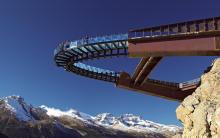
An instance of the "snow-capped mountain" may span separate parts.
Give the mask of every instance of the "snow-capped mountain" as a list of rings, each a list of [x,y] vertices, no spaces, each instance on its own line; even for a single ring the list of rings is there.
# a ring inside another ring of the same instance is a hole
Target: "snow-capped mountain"
[[[136,116],[132,114],[125,114],[118,117],[114,117],[112,114],[108,113],[104,113],[96,116],[95,119],[97,123],[104,126],[111,127],[118,129],[125,130],[143,131],[151,131],[155,132],[170,131],[176,132],[180,130],[181,130],[181,128],[177,126],[169,125],[165,125],[157,123],[155,123],[151,121],[145,120],[139,116]]]
[[[95,117],[84,113],[79,112],[73,109],[71,109],[67,111],[62,111],[58,109],[48,107],[44,105],[40,106],[40,107],[46,110],[48,115],[51,116],[59,117],[64,116],[69,116],[86,122],[104,126],[105,127],[123,130],[127,131],[131,130],[140,131],[151,131],[155,132],[170,131],[176,132],[180,130],[181,130],[181,128],[177,126],[171,125],[165,125],[157,123],[155,123],[151,121],[145,120],[139,116],[136,116],[132,114],[125,114],[118,117],[116,117],[109,113],[105,113],[99,114],[96,116]]]
[[[109,113],[103,113],[96,116],[92,116],[72,109],[65,111],[59,109],[48,107],[44,105],[38,107],[34,107],[31,105],[26,103],[22,97],[18,96],[11,96],[0,99],[0,125],[2,120],[12,120],[23,127],[21,124],[25,126],[27,130],[32,130],[29,127],[30,123],[33,128],[36,128],[32,126],[41,126],[40,128],[44,127],[45,123],[50,126],[53,125],[53,131],[59,134],[62,134],[62,138],[65,135],[72,138],[74,133],[74,137],[90,137],[94,135],[101,137],[107,137],[108,135],[112,137],[120,136],[139,137],[168,137],[180,132],[181,132],[181,128],[177,126],[165,125],[146,120],[138,116],[131,114],[126,114],[116,117]],[[1,124],[0,126],[0,133],[7,134],[3,128],[1,131]],[[42,130],[38,128],[37,131],[39,131],[40,135],[44,135]],[[52,132],[53,137],[57,136]],[[93,132],[95,134],[89,134]],[[7,126],[9,123],[6,123]],[[24,137],[23,135],[20,136]]]
[[[17,119],[24,121],[33,121],[35,120],[31,114],[31,109],[32,109],[34,108],[30,105],[28,105],[25,103],[23,98],[19,96],[8,96],[10,97],[6,97],[0,100],[5,102],[5,108],[7,109],[16,115]]]

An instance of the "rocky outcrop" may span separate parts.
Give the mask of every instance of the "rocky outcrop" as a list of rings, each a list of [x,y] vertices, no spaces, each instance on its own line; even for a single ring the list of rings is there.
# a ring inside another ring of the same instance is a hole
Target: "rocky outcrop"
[[[176,109],[177,117],[183,124],[184,126],[184,129],[182,137],[185,138],[219,138],[220,136],[220,59],[217,59],[213,62],[211,70],[203,75],[202,74],[201,80],[201,84],[192,95],[186,97],[179,107]]]

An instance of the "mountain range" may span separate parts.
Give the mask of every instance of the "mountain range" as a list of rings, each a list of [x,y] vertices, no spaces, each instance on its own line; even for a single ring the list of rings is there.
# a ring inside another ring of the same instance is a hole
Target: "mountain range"
[[[35,107],[30,104],[26,103],[22,97],[18,96],[9,96],[0,99],[0,137],[19,138],[168,138],[182,132],[182,128],[177,126],[171,125],[166,125],[152,122],[152,121],[145,120],[139,116],[136,116],[132,114],[124,114],[120,116],[116,117],[109,113],[104,113],[93,116],[80,112],[76,110],[72,109],[65,111],[43,105],[39,107]]]

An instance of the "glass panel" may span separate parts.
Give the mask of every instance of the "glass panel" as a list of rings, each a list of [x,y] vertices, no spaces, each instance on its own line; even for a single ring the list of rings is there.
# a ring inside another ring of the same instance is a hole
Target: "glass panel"
[[[83,53],[79,50],[77,49],[79,48],[74,48],[73,50],[78,51],[76,52]]]
[[[122,47],[124,46],[121,42],[116,45],[121,48]]]
[[[72,42],[70,44],[70,48],[76,48],[77,46],[77,41]]]
[[[94,52],[95,51],[91,46],[87,46],[87,47],[89,50]]]
[[[113,76],[117,73],[116,72],[108,70],[95,67],[91,66],[78,62],[79,63],[74,63],[73,65],[75,66],[86,70],[95,72],[100,73],[106,74],[107,73],[112,76]]]
[[[108,46],[107,48],[106,44],[100,44],[100,46],[104,49],[108,50]]]
[[[93,48],[94,46],[97,50],[101,50],[101,49],[98,45],[93,45]]]
[[[90,52],[88,50],[83,47],[80,47],[80,49],[81,49],[87,53]]]
[[[115,49],[115,46],[111,43],[107,43],[109,44],[105,44],[108,45],[111,49]]]
[[[143,37],[151,37],[152,35],[152,33],[148,31],[145,31],[143,35],[145,36]]]

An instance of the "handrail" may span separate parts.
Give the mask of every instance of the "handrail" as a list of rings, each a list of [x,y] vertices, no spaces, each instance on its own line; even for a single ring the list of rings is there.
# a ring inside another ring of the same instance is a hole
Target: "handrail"
[[[203,19],[185,22],[178,23],[174,24],[163,25],[159,26],[146,28],[133,30],[129,31],[129,39],[146,38],[150,38],[162,36],[185,35],[185,34],[187,35],[192,34],[199,35],[203,33],[207,33],[211,31],[220,31],[220,17],[215,17],[213,18]],[[218,34],[219,36],[219,33]]]
[[[75,48],[75,47],[87,45],[92,44],[104,42],[119,41],[123,40],[127,40],[128,38],[128,34],[119,34],[115,35],[109,35],[97,37],[86,37],[79,40],[73,41],[70,43],[70,48]]]
[[[181,88],[188,87],[186,86],[198,85],[201,81],[200,77],[199,79],[198,77],[197,79],[195,79],[188,81],[180,83],[179,86]]]
[[[218,15],[217,17],[213,17],[209,18],[201,19],[186,21],[174,23],[161,25],[149,27],[144,28],[134,29],[129,30],[129,32],[142,32],[146,30],[150,30],[152,29],[156,30],[156,28],[164,27],[168,26],[170,27],[180,25],[187,24],[200,23],[206,21],[204,22],[214,21],[212,20],[217,21],[219,21],[220,19],[220,18]]]
[[[169,86],[171,86],[178,87],[179,83],[171,82],[159,80],[152,79],[148,78],[148,81],[154,83],[163,84]]]
[[[148,80],[149,82],[161,84],[169,86],[173,86],[177,88],[184,88],[195,85],[198,85],[200,82],[201,81],[200,78],[195,79],[188,81],[180,83],[172,82],[165,81],[152,79],[149,78]]]

